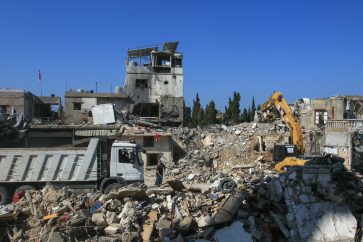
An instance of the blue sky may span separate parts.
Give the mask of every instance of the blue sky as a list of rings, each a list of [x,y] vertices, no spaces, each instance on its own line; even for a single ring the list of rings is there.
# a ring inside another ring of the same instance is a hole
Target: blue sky
[[[69,0],[57,1],[32,1],[0,0],[0,87],[26,89],[39,95],[38,69],[42,71],[43,79],[42,84],[43,94],[63,95],[67,83],[69,88],[95,89],[95,82],[98,81],[98,90],[108,92],[117,85],[123,85],[125,77],[125,59],[128,48],[169,41],[180,41],[179,49],[184,55],[184,80],[186,104],[190,104],[198,91],[204,105],[211,99],[215,100],[219,108],[223,108],[234,91],[240,91],[242,98],[241,106],[248,106],[254,94],[257,103],[261,103],[275,90],[282,91],[290,103],[301,97],[315,98],[343,94],[354,94],[363,95],[363,1],[356,0],[346,1],[337,0],[255,1],[122,1],[74,1]]]

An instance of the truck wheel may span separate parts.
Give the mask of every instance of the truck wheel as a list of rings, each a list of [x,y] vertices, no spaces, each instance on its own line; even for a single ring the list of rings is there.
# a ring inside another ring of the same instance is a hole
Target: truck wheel
[[[233,179],[229,178],[225,178],[227,179],[223,179],[220,183],[219,190],[223,192],[224,193],[231,193],[234,189],[236,186],[236,184]]]
[[[36,190],[33,186],[29,185],[24,185],[19,187],[15,190],[14,194],[21,191]]]
[[[5,187],[0,186],[0,205],[4,205],[10,203],[10,195],[8,191]]]
[[[108,185],[107,185],[105,189],[103,191],[104,194],[107,194],[114,190],[116,190],[121,187],[125,185],[117,183],[113,183]]]

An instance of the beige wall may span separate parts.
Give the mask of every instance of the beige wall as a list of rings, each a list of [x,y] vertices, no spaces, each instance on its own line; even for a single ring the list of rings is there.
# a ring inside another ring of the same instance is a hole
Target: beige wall
[[[142,158],[145,163],[145,169],[147,166],[147,155],[152,154],[162,154],[163,156],[162,161],[168,163],[173,162],[173,154],[172,137],[170,136],[161,136],[159,143],[154,141],[154,146],[152,147],[144,147],[144,136],[139,136],[125,135],[121,137],[121,140],[128,140],[131,138],[135,139],[136,143],[141,144],[142,148],[146,150],[146,153],[142,153]],[[154,138],[154,136],[146,136],[149,137]]]

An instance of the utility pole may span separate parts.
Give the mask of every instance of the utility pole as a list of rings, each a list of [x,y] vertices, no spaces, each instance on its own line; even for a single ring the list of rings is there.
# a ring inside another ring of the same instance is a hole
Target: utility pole
[[[97,91],[98,87],[98,82],[97,81],[95,82],[96,88],[95,93],[97,93],[98,89]]]

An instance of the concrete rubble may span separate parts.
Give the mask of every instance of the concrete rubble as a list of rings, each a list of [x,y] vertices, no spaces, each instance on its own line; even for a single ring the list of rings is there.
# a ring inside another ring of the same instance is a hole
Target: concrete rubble
[[[28,191],[18,193],[13,203],[0,207],[0,241],[159,241],[164,242],[195,241],[201,242],[216,241],[360,241],[362,235],[363,187],[359,174],[348,172],[339,160],[332,157],[317,159],[303,167],[294,167],[281,174],[274,171],[270,152],[275,143],[282,142],[289,133],[280,122],[268,124],[245,123],[233,126],[217,125],[202,129],[176,128],[170,129],[174,139],[183,149],[179,161],[169,165],[161,187],[147,186],[143,184],[131,184],[111,191],[107,194],[96,193],[74,193],[64,188],[58,188],[48,185],[40,191]]]

